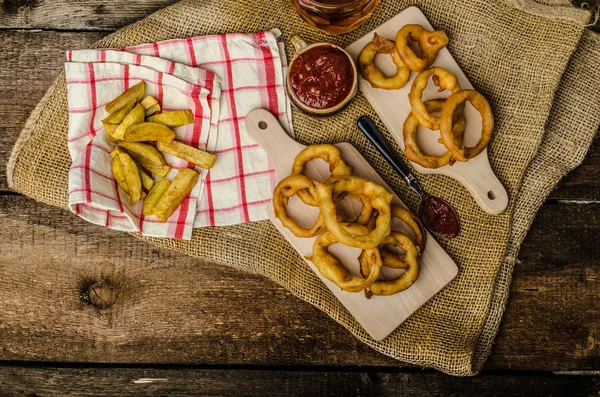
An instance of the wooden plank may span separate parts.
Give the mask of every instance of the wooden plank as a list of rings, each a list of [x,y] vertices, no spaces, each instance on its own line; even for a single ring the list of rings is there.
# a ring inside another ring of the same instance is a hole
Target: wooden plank
[[[14,144],[27,118],[62,68],[65,60],[65,50],[73,48],[85,48],[102,37],[103,33],[87,33],[83,34],[71,33],[43,32],[0,32],[0,46],[2,53],[0,60],[0,123],[0,164],[5,167]],[[5,172],[0,172],[0,190],[7,190],[7,185]]]
[[[91,0],[83,2],[75,2],[67,0],[50,1],[38,0],[4,0],[0,12],[0,29],[15,28],[33,28],[79,30],[115,30],[141,19],[162,8],[177,2],[177,0],[139,0],[117,1]]]
[[[389,367],[402,364],[367,347],[321,312],[266,279],[221,266],[213,265],[173,252],[155,248],[130,236],[88,224],[68,212],[42,205],[21,196],[0,196],[0,272],[3,282],[0,294],[0,360],[29,360],[112,363],[172,363],[183,364],[364,366]],[[600,274],[600,204],[584,205],[553,204],[542,208],[521,253],[522,263],[517,266],[509,304],[496,346],[486,368],[561,371],[600,369],[599,329],[600,313],[597,303]],[[121,284],[121,296],[110,310],[99,311],[80,300],[80,289],[94,281],[105,279]]]
[[[0,396],[26,396],[39,395],[51,397],[68,395],[89,396],[95,395],[124,397],[129,396],[185,396],[201,394],[225,396],[236,395],[268,397],[273,396],[355,396],[360,395],[428,397],[434,395],[461,396],[521,396],[525,397],[570,395],[575,396],[594,396],[600,393],[600,379],[594,376],[554,376],[547,374],[506,375],[500,374],[486,374],[471,378],[458,378],[432,372],[319,372],[314,370],[296,371],[291,370],[201,369],[111,368],[68,368],[60,367],[17,366],[13,367],[0,367]]]
[[[597,303],[600,289],[600,205],[546,204],[538,214],[523,244],[519,257],[522,262],[517,265],[507,309],[488,367],[493,368],[499,365],[512,367],[510,363],[519,362],[518,369],[550,369],[556,366],[596,370],[600,368],[600,307]]]
[[[14,143],[31,111],[42,97],[52,81],[62,68],[65,50],[72,48],[85,48],[102,37],[103,33],[87,33],[27,31],[0,32],[0,47],[4,51],[0,61],[0,129],[0,164],[6,164]],[[586,200],[600,201],[600,188],[594,177],[600,172],[600,139],[596,139],[594,144],[581,166],[571,173],[565,179],[551,195],[552,199]],[[0,174],[0,192],[7,189],[5,172]]]

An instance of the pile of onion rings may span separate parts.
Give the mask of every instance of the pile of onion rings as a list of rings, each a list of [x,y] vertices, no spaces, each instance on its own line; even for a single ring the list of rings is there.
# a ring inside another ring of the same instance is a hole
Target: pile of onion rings
[[[421,72],[430,67],[436,59],[438,51],[448,45],[448,37],[444,31],[429,31],[419,25],[411,24],[403,26],[398,32],[394,41],[382,37],[375,33],[372,41],[365,45],[358,57],[358,67],[362,77],[370,83],[372,87],[390,90],[403,88],[409,80],[412,71]],[[390,77],[386,77],[374,64],[376,54],[389,54],[396,68],[397,73]],[[422,53],[420,57],[409,47],[408,40],[416,41]]]
[[[292,167],[292,174],[279,182],[273,193],[273,204],[275,216],[296,236],[306,238],[316,237],[311,256],[306,258],[311,261],[322,275],[343,290],[350,292],[365,291],[365,295],[369,298],[373,295],[391,295],[409,288],[419,276],[420,256],[425,247],[425,230],[419,218],[406,208],[391,203],[393,195],[377,183],[352,175],[353,169],[343,159],[338,149],[332,145],[310,145],[296,157]],[[300,227],[288,214],[286,206],[290,197],[298,195],[305,204],[319,207],[320,212],[314,224],[309,228]],[[351,274],[328,250],[329,246],[338,243],[362,249],[358,259],[360,266],[360,276]],[[303,174],[306,162],[319,158],[329,163],[331,176],[323,182],[314,181]],[[357,219],[349,220],[338,214],[336,204],[345,197],[349,197],[360,202],[363,206]],[[412,230],[414,238],[390,229],[392,217],[400,219]],[[381,267],[404,269],[404,273],[392,280],[379,280]],[[402,249],[401,255],[385,247],[389,245]]]
[[[411,24],[402,27],[397,33],[394,42],[375,34],[373,40],[364,47],[358,57],[358,65],[362,77],[370,83],[372,87],[391,90],[403,88],[410,79],[411,70],[419,73],[413,82],[409,95],[409,100],[412,111],[404,122],[403,131],[405,148],[404,153],[409,160],[426,168],[437,168],[453,164],[457,161],[465,162],[483,152],[491,140],[494,124],[494,120],[490,105],[478,91],[462,89],[455,75],[440,67],[431,67],[441,49],[447,46],[449,41],[445,31],[429,31],[419,25]],[[417,144],[416,136],[418,125],[434,131],[440,130],[440,142],[448,151],[440,156],[430,156],[423,154]],[[474,147],[465,147],[463,141],[466,124],[464,109],[467,100],[482,116],[482,130],[480,139]],[[398,72],[394,76],[386,77],[373,63],[376,54],[389,54]],[[447,99],[439,98],[423,102],[422,93],[427,86],[430,76],[440,91],[448,90],[452,93]],[[416,41],[421,51],[420,57],[408,45],[409,40]],[[306,203],[316,204],[308,197],[308,193],[302,192],[302,200]],[[432,115],[436,112],[442,112],[439,117]]]

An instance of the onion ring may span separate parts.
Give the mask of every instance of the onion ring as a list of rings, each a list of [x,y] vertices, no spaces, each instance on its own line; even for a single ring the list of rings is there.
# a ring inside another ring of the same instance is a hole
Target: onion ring
[[[430,31],[423,28],[422,26],[414,24],[410,24],[402,27],[398,32],[396,36],[396,48],[400,57],[405,65],[413,71],[420,72],[426,69],[432,65],[436,57],[439,50],[447,45],[449,40],[445,32],[441,30],[437,31]],[[421,58],[417,56],[408,44],[408,39],[417,41],[422,54]]]
[[[436,86],[440,87],[439,91],[448,90],[454,93],[462,89],[455,75],[448,71],[440,67],[433,67],[418,74],[414,81],[408,96],[412,111],[421,126],[426,127],[432,130],[438,130],[440,122],[438,117],[432,116],[428,113],[422,99],[422,92],[427,86],[429,77],[433,75],[433,81]]]
[[[444,154],[439,156],[430,156],[423,154],[418,146],[416,137],[419,123],[414,113],[412,111],[403,124],[404,153],[407,159],[424,167],[433,169],[441,167],[448,164],[452,165],[454,162],[450,150]],[[454,135],[454,139],[458,146],[460,143],[461,145],[466,124],[462,106],[457,111],[454,118],[456,120],[453,126]],[[424,102],[425,107],[428,114],[442,110],[445,99],[435,99]]]
[[[315,158],[320,158],[329,163],[329,167],[331,172],[331,176],[348,175],[352,175],[353,171],[352,167],[347,165],[342,158],[338,148],[329,144],[320,144],[318,145],[311,145],[307,147],[298,154],[293,162],[291,174],[294,175],[302,174],[306,163]],[[313,196],[308,190],[304,189],[297,192],[299,197],[305,204],[312,206],[318,206],[317,202]]]
[[[391,213],[390,206],[393,195],[380,185],[365,179],[353,176],[332,176],[324,183],[314,182],[316,187],[316,196],[326,228],[339,242],[348,246],[364,249],[371,249],[377,247],[381,242],[390,232]],[[342,227],[337,219],[335,204],[333,200],[333,196],[345,192],[352,194],[359,194],[364,195],[370,198],[372,207],[378,211],[375,230],[370,231],[367,235],[353,236]]]
[[[382,261],[379,252],[377,248],[361,251],[361,258],[365,263],[364,267],[369,269],[363,273],[367,276],[360,277],[352,275],[348,270],[343,267],[335,257],[328,252],[328,246],[339,242],[330,232],[324,232],[314,241],[312,257],[305,257],[312,262],[323,276],[334,283],[343,290],[350,292],[358,292],[367,288],[379,277]],[[354,235],[364,235],[369,232],[365,227],[357,224],[347,223],[342,223],[341,226],[347,233]]]
[[[362,204],[361,212],[358,216],[353,222],[354,223],[365,226],[369,223],[372,218],[373,212],[373,208],[370,201],[369,197],[364,195],[356,194],[349,194],[348,196],[358,201]]]
[[[287,213],[286,207],[287,199],[296,193],[304,189],[314,198],[315,192],[315,188],[312,181],[307,177],[303,175],[290,175],[279,182],[273,193],[273,203],[275,216],[280,220],[283,225],[293,233],[296,237],[315,237],[324,230],[323,217],[321,213],[313,226],[309,229],[300,227]]]
[[[443,107],[440,119],[440,133],[442,142],[450,152],[455,160],[463,162],[475,157],[483,151],[487,146],[491,138],[494,126],[494,118],[489,103],[482,94],[474,90],[461,90],[451,95],[446,101]],[[459,106],[463,105],[467,99],[481,115],[482,119],[482,134],[476,146],[472,147],[459,147],[455,141],[455,136],[452,126],[452,122]]]
[[[380,248],[387,244],[395,245],[401,248],[405,252],[404,257],[404,261],[408,267],[403,274],[393,280],[378,280],[372,283],[369,288],[372,295],[391,295],[406,290],[415,282],[419,275],[420,268],[418,256],[418,250],[412,241],[407,235],[397,232],[392,232],[380,244]],[[361,255],[359,259],[361,266],[361,275],[367,274],[371,274],[370,264],[367,257]],[[387,266],[384,260],[384,266]]]
[[[370,83],[372,87],[390,90],[397,89],[404,87],[410,78],[411,71],[404,63],[400,57],[393,41],[384,38],[375,33],[373,40],[364,47],[360,53],[358,59],[359,69],[362,77]],[[390,77],[386,77],[374,64],[374,59],[377,54],[389,54],[397,70],[396,74]]]
[[[414,243],[420,256],[423,253],[425,248],[426,236],[425,229],[420,219],[413,213],[409,210],[399,205],[391,205],[391,211],[392,217],[398,218],[411,228],[414,235]],[[400,255],[385,248],[381,247],[380,252],[381,256],[386,267],[398,269],[407,269],[409,266],[406,262],[404,254]]]
[[[420,219],[411,211],[399,205],[391,205],[391,213],[392,217],[397,218],[404,222],[407,226],[408,225],[413,232],[415,236],[414,242],[419,252],[419,255],[424,251],[425,247],[426,239],[426,235],[424,226]]]

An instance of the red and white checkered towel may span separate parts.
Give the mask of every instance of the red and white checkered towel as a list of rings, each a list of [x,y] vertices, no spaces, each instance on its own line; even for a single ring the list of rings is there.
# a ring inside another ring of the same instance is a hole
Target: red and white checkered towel
[[[266,219],[265,208],[270,199],[274,184],[274,168],[267,155],[245,133],[244,119],[248,112],[259,107],[265,108],[277,115],[284,128],[291,132],[291,107],[284,88],[285,71],[287,67],[283,46],[277,43],[275,35],[269,31],[253,34],[235,34],[199,37],[140,45],[115,51],[103,50],[91,50],[69,51],[66,58],[71,62],[113,62],[122,65],[136,65],[156,69],[166,69],[173,77],[192,83],[196,77],[188,69],[213,71],[221,83],[220,102],[215,98],[207,98],[213,103],[221,102],[216,111],[213,107],[213,112],[218,115],[216,144],[212,151],[217,155],[217,162],[202,181],[200,190],[201,198],[197,203],[194,227],[224,225]],[[81,122],[77,123],[78,134],[69,122],[69,138],[75,138],[82,134]],[[185,225],[186,233],[173,235],[167,232],[166,237],[190,238]],[[69,100],[69,108],[76,109],[81,98],[77,96],[74,101]],[[215,134],[209,133],[206,142],[207,149],[211,151],[211,138]],[[111,99],[122,92],[121,88],[113,92]],[[70,143],[70,150],[77,152],[76,144]],[[208,87],[207,83],[198,82],[199,86]],[[142,229],[142,233],[151,234],[150,230]]]
[[[104,109],[105,105],[126,89],[142,80],[146,81],[146,94],[155,96],[166,110],[179,109],[191,109],[195,123],[174,129],[179,141],[212,151],[216,147],[218,102],[220,85],[212,72],[198,70],[190,71],[191,75],[196,74],[196,86],[161,70],[171,71],[172,67],[151,57],[140,57],[139,61],[152,62],[157,68],[166,67],[158,70],[142,66],[109,62],[99,63],[67,62],[65,66],[69,108],[69,123],[68,146],[73,161],[69,174],[69,207],[76,214],[93,223],[124,231],[138,231],[144,234],[158,237],[191,238],[197,203],[204,187],[204,183],[197,183],[191,193],[165,224],[152,217],[145,217],[142,213],[142,201],[131,205],[127,194],[118,187],[111,170],[112,159],[109,154],[115,145],[109,141],[101,122],[108,114]],[[181,167],[194,167],[186,161],[165,154],[165,159],[173,168],[166,179],[172,179]],[[202,179],[206,179],[207,170],[196,168]]]

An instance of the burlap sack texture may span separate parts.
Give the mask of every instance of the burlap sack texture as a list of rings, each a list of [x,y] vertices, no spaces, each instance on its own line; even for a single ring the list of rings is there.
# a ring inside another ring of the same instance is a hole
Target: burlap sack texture
[[[288,41],[291,34],[299,33],[309,42],[328,41],[345,46],[409,6],[417,5],[436,28],[445,30],[450,38],[449,49],[474,86],[488,98],[494,111],[496,128],[490,152],[492,166],[509,193],[509,209],[500,216],[491,216],[481,210],[461,185],[443,176],[420,176],[420,181],[427,190],[451,202],[458,211],[462,226],[461,236],[453,240],[440,242],[461,268],[457,278],[386,339],[379,342],[372,340],[332,295],[268,221],[225,227],[196,229],[192,241],[145,238],[149,242],[213,262],[264,275],[286,287],[293,293],[324,311],[359,339],[384,354],[417,365],[432,367],[453,375],[473,375],[479,371],[490,351],[506,303],[512,273],[519,247],[540,205],[557,182],[583,159],[600,122],[600,98],[597,87],[600,76],[600,38],[584,28],[590,17],[589,12],[572,8],[567,0],[516,0],[382,1],[372,18],[357,31],[340,37],[326,36],[307,26],[292,10],[288,0],[239,2],[235,0],[200,1],[184,0],[99,41],[95,47],[120,47],[146,42],[198,35],[265,30],[277,27],[283,31],[289,57],[294,52]],[[67,176],[70,163],[66,142],[68,116],[64,74],[60,74],[26,124],[8,165],[8,178],[12,188],[39,201],[63,208],[67,208]],[[355,127],[355,120],[364,113],[378,119],[365,99],[360,93],[346,110],[331,118],[318,120],[294,111],[294,124],[298,140],[305,144],[348,141],[356,147],[406,203],[415,207],[415,200],[401,180]]]

